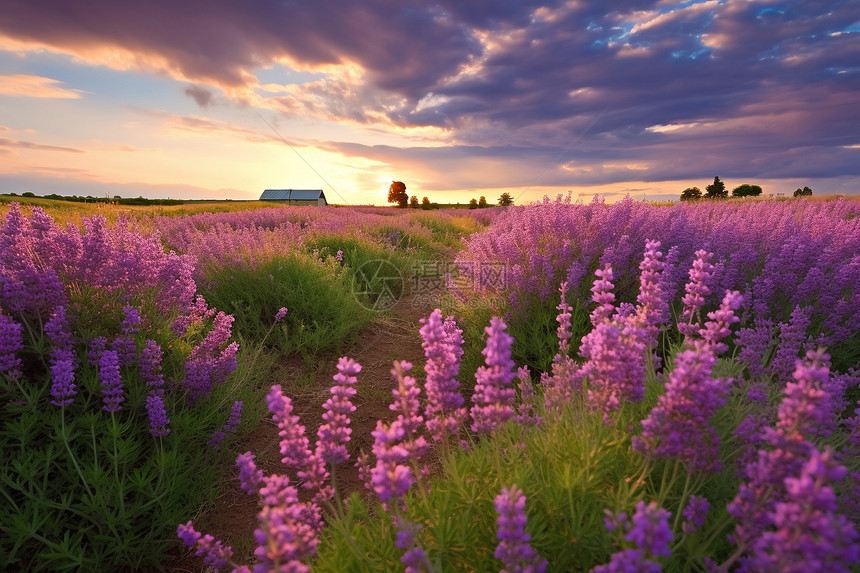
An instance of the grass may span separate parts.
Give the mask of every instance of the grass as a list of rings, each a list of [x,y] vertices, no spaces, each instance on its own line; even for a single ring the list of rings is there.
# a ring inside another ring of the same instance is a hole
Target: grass
[[[29,210],[33,207],[42,207],[60,224],[71,223],[80,226],[82,217],[90,217],[94,215],[103,215],[112,225],[120,218],[132,219],[147,216],[165,216],[176,217],[205,212],[217,213],[242,211],[284,206],[280,203],[257,201],[190,201],[177,205],[127,205],[93,202],[86,203],[36,197],[28,197],[0,195],[0,217],[5,217],[9,204],[15,202],[20,204],[25,214],[29,216]]]
[[[258,265],[220,267],[209,271],[202,294],[211,305],[235,317],[234,331],[252,344],[261,344],[265,338],[268,345],[281,353],[315,354],[325,350],[336,349],[353,338],[372,316],[370,312],[354,294],[349,275],[338,264],[322,264],[312,257],[296,254],[288,256],[278,256]],[[282,306],[288,309],[287,316],[278,324],[274,324],[275,315]]]

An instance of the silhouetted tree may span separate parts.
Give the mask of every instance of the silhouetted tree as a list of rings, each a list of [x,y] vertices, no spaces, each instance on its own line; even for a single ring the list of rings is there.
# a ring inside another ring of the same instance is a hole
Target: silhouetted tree
[[[419,208],[419,202],[417,196],[413,195],[410,199],[409,203],[409,207],[415,209]]]
[[[471,198],[469,202],[469,209],[477,209],[478,207],[478,203],[476,199],[475,198]]]
[[[725,198],[728,196],[728,192],[725,187],[725,183],[715,176],[714,182],[706,187],[706,197],[711,198]]]
[[[421,209],[428,210],[431,208],[431,203],[428,197],[424,196],[426,197],[423,197],[421,205]]]
[[[801,188],[796,189],[796,190],[793,195],[795,197],[811,196],[812,194],[812,189],[807,186],[804,186],[801,190]]]
[[[759,185],[742,184],[732,190],[732,196],[737,197],[758,196],[762,194],[762,189]]]
[[[389,203],[397,203],[398,207],[404,208],[407,207],[409,201],[409,197],[406,192],[406,186],[403,182],[397,181],[393,181],[389,189],[388,200]]]
[[[702,199],[702,194],[701,190],[697,187],[686,188],[681,194],[680,199],[682,201],[698,199]]]
[[[479,199],[478,204],[478,208],[484,208],[488,206],[485,196],[481,196]]]
[[[498,204],[501,206],[509,206],[513,205],[514,201],[513,197],[509,193],[505,192],[499,197]]]

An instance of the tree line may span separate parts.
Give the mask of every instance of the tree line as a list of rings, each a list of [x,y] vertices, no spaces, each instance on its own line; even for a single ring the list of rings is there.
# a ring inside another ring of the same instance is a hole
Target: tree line
[[[699,187],[691,187],[684,190],[679,198],[683,201],[689,200],[719,198],[728,198],[729,192],[724,182],[716,175],[712,184],[706,186],[704,194]],[[762,194],[762,189],[759,185],[743,184],[731,190],[731,197],[755,197]],[[793,197],[812,196],[812,189],[806,186],[795,190]]]
[[[406,191],[407,187],[402,181],[393,181],[389,188],[388,198],[388,202],[397,204],[398,208],[431,209],[438,209],[440,204],[432,202],[425,196],[420,203],[416,195],[409,196]],[[485,196],[480,196],[479,199],[472,198],[469,203],[468,209],[476,209],[485,208],[489,206]],[[514,199],[509,193],[504,192],[498,200],[498,206],[510,206],[514,204]]]

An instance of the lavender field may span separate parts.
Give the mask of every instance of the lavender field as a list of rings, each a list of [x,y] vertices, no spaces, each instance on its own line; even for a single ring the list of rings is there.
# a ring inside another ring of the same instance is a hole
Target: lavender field
[[[423,212],[390,208],[271,208],[169,216],[136,211],[110,220],[97,213],[78,219],[11,203],[0,227],[0,493],[0,570],[425,571],[829,571],[860,571],[860,201],[701,201],[659,206],[636,202],[574,204],[561,199],[505,209]],[[374,365],[361,362],[371,333],[383,332],[408,311],[421,317],[384,367],[381,392],[369,382]],[[235,480],[259,512],[246,524],[228,520],[216,500]],[[275,467],[242,446],[271,425]]]

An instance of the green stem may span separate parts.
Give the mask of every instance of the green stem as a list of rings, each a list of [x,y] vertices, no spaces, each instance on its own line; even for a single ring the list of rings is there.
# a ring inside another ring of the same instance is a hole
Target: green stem
[[[677,478],[678,469],[680,465],[680,461],[676,460],[673,466],[672,475],[667,486],[665,483],[666,472],[664,469],[664,480],[661,484],[661,489],[658,504],[661,508],[662,507],[667,497],[669,489],[670,490],[673,488]]]
[[[120,510],[122,515],[125,516],[124,499],[124,493],[121,480],[120,482],[118,468],[119,464],[117,446],[117,437],[119,430],[116,420],[115,412],[111,412],[112,425],[113,429],[112,435],[113,447],[113,463],[114,475],[117,485]]]
[[[91,499],[95,499],[91,489],[86,481],[75,456],[72,451],[68,442],[68,439],[66,435],[65,424],[65,406],[61,406],[61,436],[66,449],[83,485]]]
[[[330,502],[326,502],[330,509],[335,515],[335,519],[328,521],[328,525],[333,525],[338,532],[340,533],[355,556],[360,562],[365,560],[365,555],[358,546],[355,540],[346,525],[345,514],[338,498],[336,498],[338,508]]]
[[[691,479],[691,472],[688,471],[681,497],[678,504],[678,508],[676,512],[675,520],[673,524],[672,531],[675,532],[679,529],[678,528],[682,514],[682,508],[684,508],[684,503],[687,496],[689,492],[689,487]]]
[[[723,521],[716,526],[712,527],[710,534],[705,540],[702,545],[706,547],[711,543],[722,533],[726,526],[730,524],[735,519],[731,516],[727,516]]]
[[[718,567],[717,571],[722,572],[727,572],[729,568],[736,560],[742,556],[746,549],[745,543],[741,543],[738,547],[736,551],[722,564]]]
[[[330,472],[331,478],[333,497],[335,501],[335,512],[338,520],[345,520],[345,511],[337,489],[336,474],[336,465],[332,463]]]

